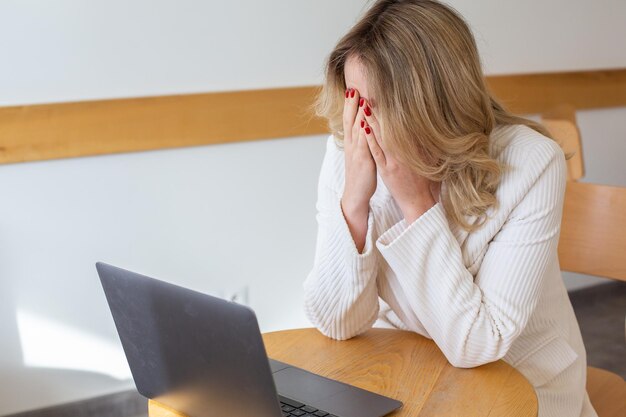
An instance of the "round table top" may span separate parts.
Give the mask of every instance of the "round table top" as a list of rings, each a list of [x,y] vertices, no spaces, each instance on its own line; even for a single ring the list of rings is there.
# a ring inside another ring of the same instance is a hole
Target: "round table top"
[[[537,400],[533,387],[518,371],[501,360],[477,368],[467,369],[456,368],[449,364],[445,357],[433,341],[412,332],[391,329],[373,328],[362,334],[349,340],[339,341],[328,338],[315,329],[308,328],[273,332],[262,334],[269,357],[348,384],[402,401],[404,406],[388,416],[393,417],[459,416],[520,417],[537,416]],[[150,417],[175,416],[173,412],[151,401],[150,408]]]

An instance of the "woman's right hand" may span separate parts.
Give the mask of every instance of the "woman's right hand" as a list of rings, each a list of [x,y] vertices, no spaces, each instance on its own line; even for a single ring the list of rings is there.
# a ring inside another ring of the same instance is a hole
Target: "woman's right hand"
[[[375,162],[371,154],[361,122],[364,127],[368,127],[363,113],[364,106],[359,106],[360,96],[358,91],[350,88],[345,99],[343,117],[344,141],[345,165],[345,185],[342,200],[342,207],[344,212],[355,213],[364,213],[367,218],[369,202],[376,189],[377,179]]]

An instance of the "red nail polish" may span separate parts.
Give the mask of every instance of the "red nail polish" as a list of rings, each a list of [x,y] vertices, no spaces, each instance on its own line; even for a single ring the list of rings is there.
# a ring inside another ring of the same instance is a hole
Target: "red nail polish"
[[[369,126],[365,128],[365,131],[367,135],[368,133],[368,136],[371,132],[371,130]]]
[[[365,102],[364,98],[360,98],[359,103],[359,107],[362,107],[364,104],[364,100]]]
[[[365,115],[367,116],[371,116],[371,110],[369,106],[366,106],[364,110]]]
[[[355,90],[353,89],[350,96],[352,99],[355,95]]]
[[[363,119],[361,122],[361,128],[363,128],[365,124],[365,122]]]
[[[345,93],[345,97],[348,98],[350,93],[350,90],[348,89],[346,89]]]

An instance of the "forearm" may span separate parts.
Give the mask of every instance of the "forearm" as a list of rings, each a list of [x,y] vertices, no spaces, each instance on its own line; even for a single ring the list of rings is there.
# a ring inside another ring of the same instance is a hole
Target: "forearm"
[[[378,255],[374,247],[373,229],[374,225],[373,213],[368,210],[365,216],[365,233],[363,237],[362,253],[357,252],[347,221],[342,212],[340,198],[332,193],[324,193],[318,204],[321,210],[317,217],[319,225],[315,259],[313,268],[304,282],[305,298],[305,311],[310,321],[324,334],[334,339],[347,339],[358,334],[371,326],[375,320],[378,310],[378,295],[376,281]]]
[[[411,303],[411,307],[452,364],[461,367],[473,367],[496,360],[504,356],[515,339],[522,331],[536,302],[546,260],[553,250],[552,243],[542,236],[535,241],[526,241],[521,249],[518,245],[492,243],[484,258],[478,274],[475,279],[465,266],[458,243],[448,228],[444,212],[440,205],[436,205],[421,218],[406,227],[401,222],[383,234],[377,242],[380,252],[397,274],[400,285]]]

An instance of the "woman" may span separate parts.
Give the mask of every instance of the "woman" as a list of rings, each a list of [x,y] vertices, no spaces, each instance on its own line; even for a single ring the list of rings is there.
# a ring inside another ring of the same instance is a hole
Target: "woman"
[[[487,92],[473,35],[461,17],[449,7],[432,0],[378,0],[337,45],[327,60],[326,80],[315,106],[317,114],[327,119],[331,130],[319,179],[317,209],[318,232],[314,266],[304,283],[307,317],[325,336],[344,341],[367,330],[377,321],[433,339],[453,366],[471,368],[502,359],[516,368],[534,385],[538,398],[540,416],[596,416],[585,391],[586,361],[582,337],[560,274],[557,250],[566,174],[564,153],[540,124],[510,114]]]

